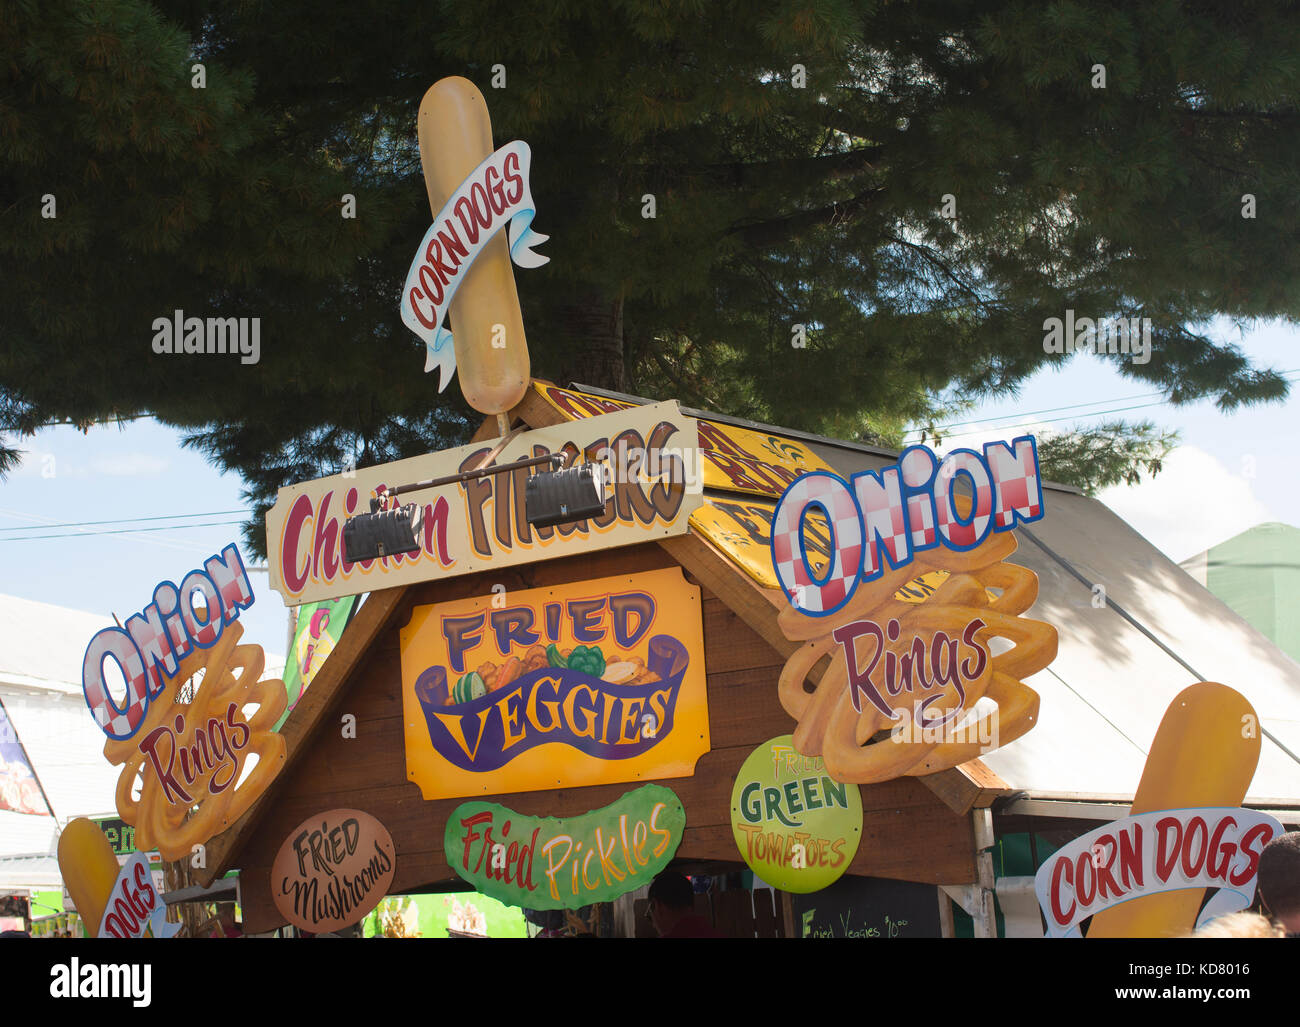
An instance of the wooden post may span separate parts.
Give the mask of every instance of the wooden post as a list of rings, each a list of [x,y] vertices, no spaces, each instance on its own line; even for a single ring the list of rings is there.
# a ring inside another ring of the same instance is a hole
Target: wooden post
[[[792,899],[790,893],[779,891],[783,924],[786,938],[798,938],[793,911]]]
[[[994,900],[995,877],[992,859],[992,848],[995,842],[992,825],[991,810],[986,807],[973,810],[972,817],[975,841],[978,880],[975,899],[976,909],[973,914],[975,937],[980,938],[997,938],[996,910]]]
[[[936,888],[936,892],[939,909],[939,916],[941,931],[941,937],[946,938],[954,937],[955,932],[951,900],[941,886]]]

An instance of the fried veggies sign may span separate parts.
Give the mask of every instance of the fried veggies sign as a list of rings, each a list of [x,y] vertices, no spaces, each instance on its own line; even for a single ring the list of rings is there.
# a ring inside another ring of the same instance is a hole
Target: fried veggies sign
[[[686,583],[679,569],[670,569],[416,608],[402,635],[402,668],[408,773],[428,799],[688,775],[709,746],[699,589]]]

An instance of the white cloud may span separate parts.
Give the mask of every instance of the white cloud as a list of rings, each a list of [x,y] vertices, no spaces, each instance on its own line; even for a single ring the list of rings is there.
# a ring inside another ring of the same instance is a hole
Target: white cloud
[[[1173,451],[1164,462],[1162,471],[1153,478],[1145,474],[1138,486],[1116,486],[1102,491],[1097,497],[1175,562],[1201,552],[1260,523],[1280,519],[1255,496],[1251,481],[1229,470],[1212,455],[1194,446],[1182,446]]]
[[[136,452],[108,458],[99,458],[91,461],[90,467],[93,472],[104,475],[117,476],[157,476],[163,474],[170,465],[170,461],[143,453]]]

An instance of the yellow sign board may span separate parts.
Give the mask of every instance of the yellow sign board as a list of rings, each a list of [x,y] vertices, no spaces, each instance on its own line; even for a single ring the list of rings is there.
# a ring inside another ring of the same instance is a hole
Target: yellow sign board
[[[762,588],[779,589],[772,562],[770,533],[775,504],[755,497],[737,497],[731,500],[710,495],[691,516],[690,523]],[[819,575],[824,574],[829,556],[830,546],[824,518],[820,511],[810,511],[803,525],[804,544],[809,555],[811,565]],[[904,602],[923,603],[949,577],[946,570],[927,570],[894,591],[894,598]],[[989,598],[996,598],[996,593],[989,592]]]
[[[778,498],[795,478],[804,473],[817,470],[835,473],[833,468],[802,443],[782,436],[701,419],[699,423],[700,453],[704,487]],[[614,411],[636,408],[637,404],[561,388],[546,382],[534,381],[533,387],[549,405],[571,420],[587,418]]]
[[[401,633],[401,667],[408,775],[427,800],[691,776],[698,758],[710,749],[706,694],[700,589],[686,582],[679,567],[417,607]]]
[[[497,465],[559,452],[607,465],[610,499],[602,516],[552,527],[532,527],[525,516],[525,489],[531,468],[413,492],[410,500],[424,507],[419,551],[352,563],[345,558],[342,535],[346,518],[366,511],[373,490],[452,476],[477,468],[496,444],[492,440],[282,488],[266,519],[270,582],[289,606],[657,539],[686,533],[689,516],[702,500],[698,483],[690,477],[697,460],[698,422],[682,415],[675,402],[664,402],[523,433],[514,438],[496,458]]]

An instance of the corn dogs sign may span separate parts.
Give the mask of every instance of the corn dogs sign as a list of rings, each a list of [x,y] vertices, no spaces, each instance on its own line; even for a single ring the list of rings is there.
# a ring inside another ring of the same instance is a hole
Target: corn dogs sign
[[[528,468],[420,492],[415,498],[425,506],[420,551],[351,564],[342,550],[342,529],[346,518],[365,509],[372,490],[457,474],[475,467],[491,451],[492,443],[477,444],[283,488],[266,519],[271,584],[291,606],[375,590],[684,534],[691,514],[702,502],[700,488],[686,477],[698,445],[697,423],[681,414],[674,401],[518,435],[498,456],[498,464],[559,452],[608,463],[613,494],[602,516],[553,527],[532,528],[524,513]]]
[[[1052,855],[1035,874],[1036,893],[1046,918],[1048,937],[1080,936],[1080,924],[1098,912],[1141,897],[1185,889],[1219,888],[1197,916],[1196,927],[1227,913],[1246,908],[1253,902],[1259,859],[1265,845],[1285,831],[1278,820],[1262,812],[1231,807],[1172,810],[1142,814],[1112,823],[1078,838]]]
[[[403,322],[425,342],[427,350],[425,372],[438,368],[440,376],[439,392],[445,388],[457,368],[452,333],[441,325],[472,265],[496,233],[508,225],[510,259],[519,267],[536,268],[550,260],[530,249],[549,238],[530,229],[535,211],[528,180],[531,152],[526,142],[514,141],[494,152],[466,178],[441,208],[421,243],[404,285],[401,309]]]
[[[697,759],[710,748],[699,589],[686,583],[679,568],[415,608],[400,638],[408,774],[427,799],[502,793],[692,775]]]

